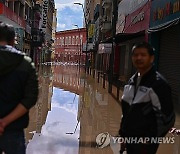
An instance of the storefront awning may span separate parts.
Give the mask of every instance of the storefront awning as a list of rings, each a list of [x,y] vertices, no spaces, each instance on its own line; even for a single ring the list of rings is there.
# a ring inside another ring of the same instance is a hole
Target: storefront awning
[[[133,39],[137,37],[140,37],[145,35],[145,31],[141,31],[137,33],[121,33],[117,34],[114,38],[114,42],[117,43],[123,42]],[[113,39],[111,36],[110,38],[108,38],[105,40],[100,43],[112,43]]]
[[[160,31],[165,29],[171,26],[178,24],[180,22],[180,18],[177,18],[177,19],[170,21],[160,25],[153,27],[148,29],[148,33],[150,33]]]
[[[133,39],[138,37],[143,36],[145,35],[145,31],[140,31],[142,32],[134,33],[120,33],[115,36],[115,41],[116,43],[123,42]]]

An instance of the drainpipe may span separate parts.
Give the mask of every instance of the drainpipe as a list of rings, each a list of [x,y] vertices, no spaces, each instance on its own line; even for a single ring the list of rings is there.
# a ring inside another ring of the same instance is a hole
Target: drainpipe
[[[113,93],[112,92],[113,76],[114,60],[115,46],[114,48],[115,42],[116,28],[116,24],[118,13],[117,0],[113,0],[112,3],[112,8],[113,12],[112,19],[112,51],[110,55],[109,67],[108,82],[109,80],[108,91],[109,93]]]

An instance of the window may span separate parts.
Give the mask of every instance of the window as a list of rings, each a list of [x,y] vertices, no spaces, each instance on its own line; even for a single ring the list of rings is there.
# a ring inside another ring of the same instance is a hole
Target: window
[[[71,36],[69,36],[69,45],[71,45]]]
[[[75,45],[74,39],[76,38],[73,36],[72,41],[72,45]]]
[[[76,37],[76,45],[78,45],[78,44],[79,40],[78,42],[79,37],[77,35]]]
[[[65,43],[64,40],[64,36],[62,39],[62,45],[66,44]]]
[[[62,38],[60,37],[59,41],[59,45],[63,45],[61,44],[62,42],[61,43]]]
[[[80,43],[82,46],[83,37],[81,34],[80,39]]]
[[[65,45],[68,45],[68,37],[66,37],[65,40]]]

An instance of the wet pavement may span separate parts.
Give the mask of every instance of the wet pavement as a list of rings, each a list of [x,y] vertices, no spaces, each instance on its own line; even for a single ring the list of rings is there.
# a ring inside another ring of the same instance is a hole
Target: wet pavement
[[[120,125],[121,111],[121,107],[118,101],[107,92],[107,82],[104,89],[102,85],[102,79],[99,84],[98,81],[90,76],[85,75],[83,69],[79,69],[78,66],[69,65],[45,66],[45,65],[39,68],[39,77],[40,85],[39,92],[40,90],[38,102],[35,107],[30,112],[30,122],[29,126],[26,130],[27,154],[99,154],[118,154],[119,145],[109,144],[111,145],[104,148],[97,148],[96,143],[96,137],[98,134],[107,132],[112,136],[117,136]],[[159,149],[157,154],[180,154],[180,138],[176,135],[176,139],[174,144],[162,144]],[[179,119],[178,115],[175,128],[180,128]],[[117,88],[113,87],[113,91],[115,92]],[[172,136],[172,133],[167,135]]]

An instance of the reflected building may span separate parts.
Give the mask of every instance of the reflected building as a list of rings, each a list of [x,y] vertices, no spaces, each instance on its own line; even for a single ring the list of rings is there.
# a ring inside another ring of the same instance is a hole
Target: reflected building
[[[84,93],[81,100],[80,98],[80,103],[79,107],[78,118],[80,121],[80,141],[79,154],[109,154],[113,153],[111,148],[109,147],[102,149],[100,149],[96,148],[96,136],[101,133],[105,132],[109,132],[112,136],[117,136],[119,130],[120,124],[121,110],[119,105],[105,89],[104,89],[90,77],[86,81],[84,92]]]
[[[79,67],[75,66],[71,66],[67,65],[65,66],[53,66],[53,87],[58,87],[56,88],[64,89],[66,91],[71,91],[69,92],[75,93],[79,95],[82,95],[83,91],[84,80],[82,75],[82,71]]]
[[[39,70],[39,96],[38,100],[36,104],[30,111],[29,116],[30,114],[30,119],[28,128],[25,130],[26,138],[26,143],[28,143],[32,138],[34,133],[41,133],[42,126],[43,126],[46,121],[47,115],[49,110],[50,112],[51,108],[51,99],[53,91],[52,82],[52,76],[51,67],[49,66],[41,66]]]

